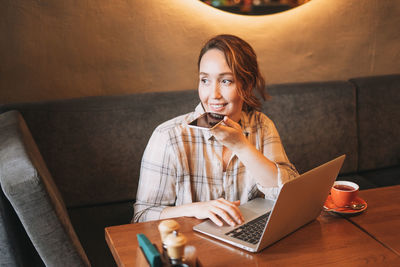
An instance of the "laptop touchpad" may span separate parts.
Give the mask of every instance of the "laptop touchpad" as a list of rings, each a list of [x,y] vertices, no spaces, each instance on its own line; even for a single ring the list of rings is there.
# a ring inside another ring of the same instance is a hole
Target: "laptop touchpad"
[[[266,199],[260,198],[256,198],[251,201],[244,204],[240,206],[239,207],[245,219],[246,220],[254,218],[259,216],[262,214],[267,212],[271,210],[274,204],[274,201]]]
[[[258,215],[260,214],[248,208],[243,207],[241,208],[240,209],[245,220],[246,221],[247,221],[257,216]]]

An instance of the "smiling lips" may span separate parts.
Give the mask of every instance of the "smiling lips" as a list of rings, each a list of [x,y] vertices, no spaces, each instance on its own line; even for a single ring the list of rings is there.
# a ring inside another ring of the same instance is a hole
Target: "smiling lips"
[[[221,112],[227,104],[209,104],[209,108],[210,107],[212,111],[217,112]]]

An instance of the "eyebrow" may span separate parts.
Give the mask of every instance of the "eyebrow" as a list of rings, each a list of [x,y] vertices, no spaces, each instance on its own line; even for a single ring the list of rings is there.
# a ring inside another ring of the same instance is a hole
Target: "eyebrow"
[[[217,76],[231,75],[233,76],[233,73],[231,72],[223,72],[225,73],[221,73]],[[199,75],[209,75],[209,74],[204,72],[200,72]]]

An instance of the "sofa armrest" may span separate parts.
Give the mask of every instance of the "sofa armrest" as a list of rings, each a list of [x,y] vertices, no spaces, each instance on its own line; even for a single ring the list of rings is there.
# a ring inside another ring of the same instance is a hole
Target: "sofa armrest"
[[[18,111],[10,111],[0,115],[0,181],[3,192],[14,209],[38,253],[46,266],[91,266],[72,226],[62,198],[54,182],[22,116]]]

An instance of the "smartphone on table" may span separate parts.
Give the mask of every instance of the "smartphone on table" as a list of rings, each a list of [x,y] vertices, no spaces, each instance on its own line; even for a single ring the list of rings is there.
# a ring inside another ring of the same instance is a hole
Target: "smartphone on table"
[[[214,128],[218,125],[223,122],[224,115],[215,113],[207,112],[190,122],[188,124],[189,127],[201,129],[210,130]]]

